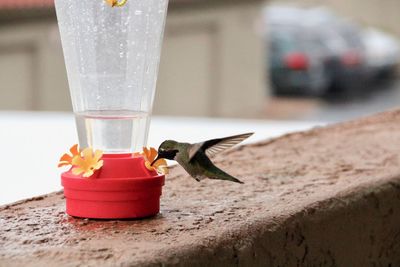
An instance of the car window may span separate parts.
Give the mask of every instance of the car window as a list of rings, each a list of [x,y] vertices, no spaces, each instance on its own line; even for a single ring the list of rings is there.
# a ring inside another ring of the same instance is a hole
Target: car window
[[[303,50],[302,47],[302,40],[298,38],[295,33],[291,30],[287,30],[283,28],[280,29],[272,30],[270,36],[270,43],[271,47],[270,48],[273,53],[285,54],[294,51],[299,51]]]

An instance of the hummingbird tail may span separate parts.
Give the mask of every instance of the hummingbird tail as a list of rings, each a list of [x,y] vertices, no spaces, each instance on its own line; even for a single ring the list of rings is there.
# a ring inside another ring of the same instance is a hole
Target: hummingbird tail
[[[221,170],[217,173],[214,173],[210,175],[207,175],[210,179],[225,180],[238,183],[240,184],[244,184],[245,183],[236,178],[232,176],[227,173],[226,173]]]
[[[244,184],[245,183],[240,180],[234,177],[229,175],[229,177],[217,178],[215,179],[218,179],[230,181],[235,182],[240,184]]]
[[[231,177],[231,181],[234,182],[241,184],[243,184],[245,183],[240,180],[234,177]]]

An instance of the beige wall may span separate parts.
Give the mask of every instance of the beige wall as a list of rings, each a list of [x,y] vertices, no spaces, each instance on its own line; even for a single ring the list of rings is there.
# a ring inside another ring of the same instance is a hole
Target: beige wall
[[[256,18],[259,14],[259,5],[241,5],[227,8],[213,9],[187,10],[183,12],[171,12],[168,18],[163,52],[160,71],[158,91],[155,106],[155,113],[181,115],[183,110],[189,115],[228,116],[255,116],[261,110],[266,94],[264,56],[263,45],[260,38],[255,31]]]
[[[221,4],[207,8],[171,8],[168,16],[157,92],[154,111],[156,114],[189,116],[224,116],[255,117],[261,110],[267,94],[265,80],[265,59],[262,42],[255,30],[256,21],[259,17],[261,1],[250,1],[243,4]],[[71,110],[64,65],[56,22],[51,20],[18,24],[7,24],[0,27],[0,109],[41,110]]]
[[[400,0],[277,0],[276,3],[295,3],[303,5],[317,5],[330,7],[337,12],[337,13],[353,19],[365,26],[373,26],[378,27],[388,32],[397,35],[400,39]]]
[[[64,64],[56,25],[53,23],[39,22],[37,23],[30,23],[7,27],[0,27],[0,109],[35,110],[70,110],[69,97]]]

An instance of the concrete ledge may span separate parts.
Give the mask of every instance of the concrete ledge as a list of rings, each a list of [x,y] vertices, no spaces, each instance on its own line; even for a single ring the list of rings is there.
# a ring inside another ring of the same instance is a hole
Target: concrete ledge
[[[74,219],[65,215],[62,193],[56,193],[20,202],[0,208],[0,266],[240,266],[400,266],[400,111],[392,111],[356,121],[289,135],[261,143],[242,147],[218,156],[214,162],[245,181],[244,185],[215,181],[197,182],[187,177],[180,167],[173,168],[167,180],[162,201],[162,213],[154,218],[134,221],[103,221]]]

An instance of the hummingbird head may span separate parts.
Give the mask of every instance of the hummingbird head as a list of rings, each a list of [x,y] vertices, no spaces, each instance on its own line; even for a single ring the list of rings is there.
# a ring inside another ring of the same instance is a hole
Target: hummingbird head
[[[161,144],[158,149],[158,153],[157,158],[150,164],[152,165],[159,159],[163,158],[166,159],[170,160],[174,160],[176,155],[179,151],[178,146],[178,142],[171,140],[167,140],[162,143]]]

